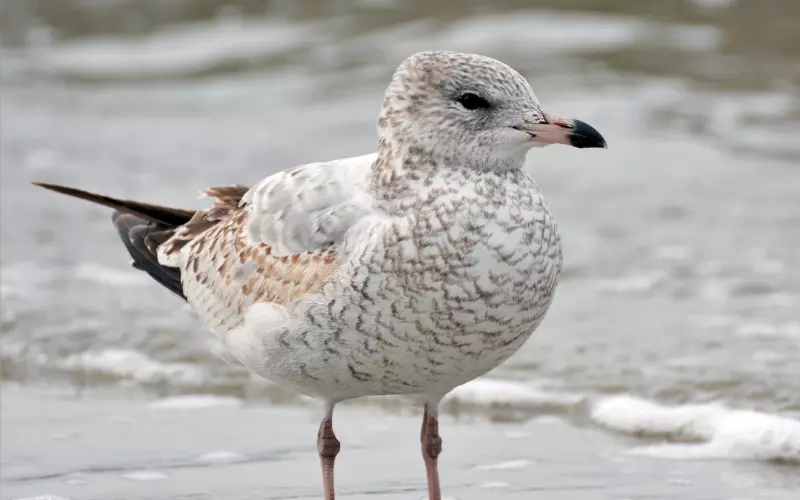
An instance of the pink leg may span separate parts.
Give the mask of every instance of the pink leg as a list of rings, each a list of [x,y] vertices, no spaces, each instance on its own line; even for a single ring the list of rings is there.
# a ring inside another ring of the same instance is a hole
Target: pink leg
[[[333,432],[332,423],[332,409],[322,421],[318,433],[317,447],[321,462],[324,492],[324,500],[335,500],[334,481],[334,461],[340,449],[340,443]]]
[[[421,433],[421,443],[422,453],[426,469],[427,481],[429,500],[441,500],[441,495],[438,471],[438,457],[442,450],[442,440],[438,432],[438,420],[437,416],[430,412],[427,403],[424,412]]]

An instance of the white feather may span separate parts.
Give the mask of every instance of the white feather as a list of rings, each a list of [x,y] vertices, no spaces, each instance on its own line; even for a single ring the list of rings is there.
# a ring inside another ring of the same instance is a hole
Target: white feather
[[[250,241],[270,245],[274,256],[293,255],[306,251],[317,250],[331,245],[337,246],[343,243],[345,233],[358,219],[371,212],[371,203],[366,191],[369,180],[370,168],[375,159],[375,153],[364,156],[302,165],[274,174],[252,188],[241,201],[249,206],[250,213],[246,225],[247,235]]]

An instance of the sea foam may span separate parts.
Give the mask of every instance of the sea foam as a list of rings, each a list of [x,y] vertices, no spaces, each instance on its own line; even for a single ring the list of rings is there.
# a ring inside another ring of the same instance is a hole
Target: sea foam
[[[167,397],[151,402],[147,407],[154,409],[187,410],[220,407],[235,407],[242,406],[243,403],[241,399],[231,397],[211,395],[201,395],[186,395]]]
[[[535,409],[545,407],[556,407],[560,408],[573,406],[584,399],[581,395],[542,390],[532,385],[513,381],[485,378],[479,378],[457,387],[445,397],[445,401],[453,401],[476,406],[506,406],[518,409]]]
[[[202,368],[196,365],[181,363],[164,363],[154,360],[143,353],[129,349],[99,349],[86,351],[71,355],[58,362],[60,368],[72,371],[78,371],[133,380],[146,383],[165,382],[185,386],[194,386],[201,385],[204,380],[204,374]]]
[[[700,458],[706,459],[713,458],[758,460],[800,463],[800,420],[755,411],[731,409],[719,404],[706,404],[667,406],[635,397],[621,395],[600,400],[593,405],[590,412],[591,420],[598,425],[619,432],[634,435],[666,439],[663,443],[637,447],[631,450],[632,454],[663,458],[683,459]]]

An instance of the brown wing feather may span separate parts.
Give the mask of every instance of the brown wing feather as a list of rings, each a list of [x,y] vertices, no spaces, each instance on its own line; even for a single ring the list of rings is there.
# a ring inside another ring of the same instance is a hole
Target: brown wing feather
[[[215,199],[211,209],[195,211],[180,210],[128,200],[122,200],[68,187],[38,183],[39,186],[67,195],[84,199],[116,209],[114,220],[138,268],[146,271],[160,283],[188,300],[211,328],[216,331],[226,331],[240,324],[248,307],[257,302],[268,302],[284,305],[302,295],[316,292],[336,268],[336,253],[329,248],[286,256],[274,256],[270,245],[246,241],[246,225],[250,207],[241,203],[249,187],[238,185],[209,188],[204,194]]]
[[[225,332],[241,324],[248,307],[257,302],[268,302],[285,305],[302,295],[316,292],[325,280],[336,268],[336,255],[332,248],[286,256],[274,256],[270,246],[264,243],[254,243],[247,240],[245,227],[249,213],[247,207],[240,207],[240,192],[229,192],[214,188],[205,193],[217,199],[211,209],[197,212],[194,217],[163,244],[162,250],[167,259],[181,253],[183,292],[204,321],[215,331]]]

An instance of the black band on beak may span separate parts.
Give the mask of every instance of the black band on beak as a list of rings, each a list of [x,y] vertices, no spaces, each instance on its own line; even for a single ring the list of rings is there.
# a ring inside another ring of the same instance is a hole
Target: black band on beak
[[[573,120],[572,124],[573,128],[571,133],[569,135],[571,145],[577,148],[607,148],[607,143],[600,133],[592,126],[580,120]]]

